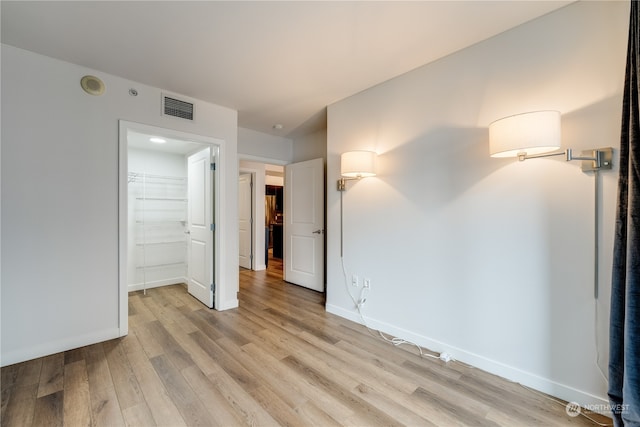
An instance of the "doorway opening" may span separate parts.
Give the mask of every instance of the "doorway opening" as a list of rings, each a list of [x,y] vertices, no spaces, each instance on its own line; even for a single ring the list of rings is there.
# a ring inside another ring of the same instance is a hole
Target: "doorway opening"
[[[126,335],[128,328],[128,292],[182,283],[186,284],[188,292],[208,307],[213,309],[215,300],[215,285],[218,274],[219,257],[218,242],[215,236],[216,219],[219,215],[219,194],[215,166],[219,159],[220,140],[156,127],[120,121],[119,244],[120,260],[120,325],[121,335]]]
[[[241,269],[255,270],[254,265],[254,255],[255,251],[254,246],[254,229],[253,225],[255,216],[254,199],[254,189],[255,173],[241,172],[239,176],[238,189],[238,205],[239,257],[238,262]]]
[[[284,252],[283,229],[284,207],[284,165],[258,161],[240,160],[239,165],[239,263],[240,269],[248,269],[256,271],[267,270],[267,274],[274,275],[281,279],[283,275],[283,257]]]
[[[255,193],[254,249],[255,270],[269,270],[270,266],[277,270],[278,276],[287,282],[324,292],[325,265],[324,260],[325,235],[324,206],[325,195],[324,184],[324,162],[321,158],[306,161],[281,165],[241,160],[239,166],[239,173],[254,173],[256,178]],[[265,219],[264,225],[257,226],[261,218]]]
[[[283,276],[284,242],[284,167],[279,165],[265,164],[265,232],[268,233],[266,241],[267,255],[267,270],[275,275]]]

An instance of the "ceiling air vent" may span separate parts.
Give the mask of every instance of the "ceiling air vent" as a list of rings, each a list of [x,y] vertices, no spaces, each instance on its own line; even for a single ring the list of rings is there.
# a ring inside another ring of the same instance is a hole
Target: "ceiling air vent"
[[[194,120],[194,104],[171,97],[167,96],[163,96],[163,114],[180,118],[188,120]]]

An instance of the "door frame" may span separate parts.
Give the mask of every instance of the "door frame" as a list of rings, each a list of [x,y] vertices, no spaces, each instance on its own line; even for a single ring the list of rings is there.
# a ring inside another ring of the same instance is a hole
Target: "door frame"
[[[221,207],[221,200],[224,200],[224,189],[222,165],[224,165],[224,141],[211,137],[193,134],[177,130],[122,120],[119,120],[118,201],[118,282],[118,306],[119,332],[120,336],[128,335],[128,278],[127,274],[128,252],[128,185],[127,181],[128,167],[128,148],[127,131],[132,131],[188,141],[211,147],[216,154],[215,162],[217,166],[216,177],[213,181],[213,219],[216,229],[214,236],[214,279],[217,287],[222,284],[223,264],[221,257],[223,250],[222,246]],[[216,288],[214,306],[219,308],[222,304],[221,292]]]
[[[250,175],[250,205],[251,203],[250,212],[251,217],[250,234],[250,252],[251,256],[250,265],[250,269],[254,271],[256,270],[257,250],[257,228],[258,222],[256,219],[256,197],[255,193],[256,189],[256,171],[252,172],[239,167],[238,177],[245,175]]]
[[[252,269],[256,271],[265,270],[267,267],[265,261],[266,254],[264,248],[264,243],[259,247],[260,242],[264,242],[265,237],[265,230],[264,221],[265,213],[264,209],[265,199],[265,174],[264,165],[268,164],[282,166],[286,166],[289,162],[279,159],[257,156],[238,153],[238,176],[242,173],[252,173],[254,185],[253,192],[253,214],[254,220],[253,231],[254,237],[252,242],[253,246],[252,251],[254,255]],[[262,169],[256,169],[248,166],[246,167],[240,165],[242,161],[259,164],[263,165]],[[261,178],[258,177],[261,173]]]

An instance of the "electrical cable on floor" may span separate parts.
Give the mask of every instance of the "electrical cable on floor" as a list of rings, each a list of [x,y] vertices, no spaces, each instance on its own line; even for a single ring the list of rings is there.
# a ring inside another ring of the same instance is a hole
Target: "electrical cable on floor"
[[[356,300],[349,287],[347,274],[345,264],[343,248],[343,191],[340,191],[340,252],[342,269],[344,278],[345,288],[355,307],[364,325],[372,336],[377,337],[395,346],[408,345],[416,347],[419,352],[419,356],[423,358],[426,357],[437,359],[447,362],[453,360],[450,355],[444,352],[436,356],[425,352],[421,346],[413,342],[396,337],[387,337],[382,331],[370,328],[362,312],[362,308],[366,301],[365,292],[367,288],[362,287],[360,294],[360,298]]]

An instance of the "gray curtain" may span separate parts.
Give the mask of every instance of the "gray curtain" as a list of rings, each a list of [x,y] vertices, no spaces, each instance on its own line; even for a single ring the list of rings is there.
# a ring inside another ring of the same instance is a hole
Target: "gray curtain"
[[[618,199],[613,262],[610,328],[609,395],[615,426],[640,426],[640,122],[638,77],[640,58],[640,9],[637,1],[631,1],[631,8],[621,136],[620,155],[620,167],[618,183]]]

